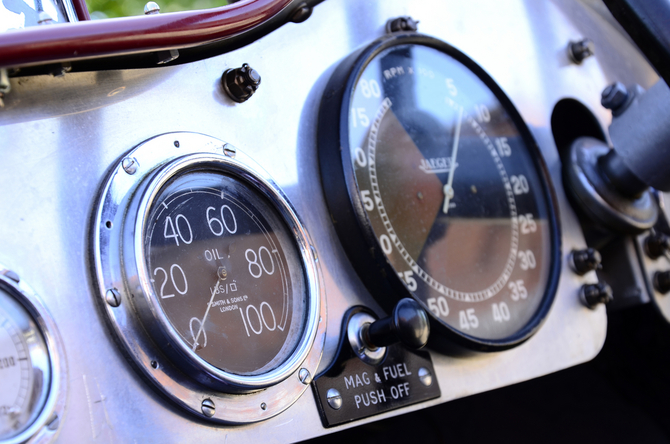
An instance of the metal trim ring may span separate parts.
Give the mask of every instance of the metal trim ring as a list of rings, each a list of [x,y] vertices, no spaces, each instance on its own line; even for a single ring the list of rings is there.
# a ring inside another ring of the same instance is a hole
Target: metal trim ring
[[[48,360],[50,367],[50,378],[46,388],[47,394],[39,413],[28,427],[17,435],[2,441],[3,444],[14,444],[23,443],[29,440],[36,442],[51,442],[57,437],[59,425],[63,418],[66,401],[67,385],[67,372],[64,348],[55,322],[34,290],[18,278],[11,271],[0,264],[0,288],[16,300],[29,314],[39,330],[44,340],[48,354]]]
[[[248,156],[222,141],[202,134],[180,132],[161,135],[143,142],[124,156],[112,169],[99,196],[99,205],[93,222],[91,253],[95,266],[99,299],[114,331],[137,367],[158,389],[183,408],[202,418],[216,422],[238,424],[255,422],[270,418],[292,405],[306,389],[319,364],[325,340],[326,317],[325,296],[316,258],[309,236],[284,194],[264,170]],[[149,315],[143,305],[149,306],[152,291],[145,269],[143,236],[145,219],[155,198],[165,182],[181,172],[200,167],[218,169],[247,183],[267,198],[279,213],[293,234],[305,274],[305,287],[309,295],[304,332],[296,349],[286,361],[277,368],[261,375],[241,376],[222,371],[198,357],[189,356],[187,348],[180,351],[188,363],[174,364],[175,355],[168,355],[155,344],[143,321]],[[109,292],[116,295],[110,302]]]

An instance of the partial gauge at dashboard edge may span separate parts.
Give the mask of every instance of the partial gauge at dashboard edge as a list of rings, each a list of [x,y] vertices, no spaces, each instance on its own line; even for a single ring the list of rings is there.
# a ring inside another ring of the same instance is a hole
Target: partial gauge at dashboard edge
[[[124,156],[138,165],[137,171],[128,174],[121,159],[112,170],[101,193],[99,206],[93,225],[92,250],[100,296],[112,328],[127,352],[143,374],[161,391],[178,404],[199,416],[218,422],[238,424],[254,422],[272,417],[290,406],[303,393],[317,368],[325,339],[325,300],[315,254],[306,231],[286,197],[263,169],[246,154],[212,137],[194,133],[168,133],[145,141]],[[254,367],[254,362],[264,342],[245,348],[243,339],[280,332],[281,320],[287,310],[296,317],[292,330],[265,359],[271,365]],[[274,240],[282,246],[262,248],[254,243],[254,253],[263,255],[266,274],[278,279],[278,301],[264,301],[264,292],[256,284],[262,279],[240,282],[242,271],[257,275],[261,259],[252,257],[250,243]],[[241,344],[229,353],[216,353],[203,357],[202,352],[223,340]],[[293,305],[271,308],[274,303],[280,303],[292,278],[298,281]],[[229,369],[222,363],[230,353],[238,353],[231,365],[244,358],[252,359],[247,367]],[[239,328],[226,330],[229,321],[239,320]],[[279,256],[285,261],[283,268],[275,262]]]
[[[2,375],[4,387],[0,415],[10,417],[14,430],[0,430],[0,441],[7,444],[21,443],[33,440],[49,442],[56,437],[64,414],[67,376],[64,348],[54,321],[35,292],[14,273],[0,265],[0,319],[3,337],[3,350],[0,350],[0,375]],[[22,405],[6,405],[7,396],[13,394]],[[5,349],[7,338],[12,344],[13,351]]]
[[[557,286],[561,267],[560,238],[556,201],[547,170],[535,141],[512,103],[486,72],[461,52],[440,40],[414,33],[399,33],[381,38],[342,61],[332,75],[324,91],[319,113],[318,136],[319,162],[326,201],[338,236],[356,270],[368,289],[383,308],[389,311],[397,300],[409,295],[416,297],[405,282],[397,275],[398,271],[380,245],[380,233],[376,233],[366,208],[372,202],[376,211],[381,195],[366,194],[366,203],[362,200],[350,139],[352,128],[352,109],[355,90],[366,68],[382,53],[386,55],[394,48],[405,46],[413,48],[430,48],[460,64],[492,94],[509,118],[528,154],[523,159],[537,177],[539,210],[546,219],[543,234],[545,240],[542,248],[546,255],[543,271],[545,278],[543,290],[536,298],[537,305],[531,318],[511,334],[492,338],[478,336],[447,324],[435,316],[431,315],[431,344],[443,350],[456,353],[468,350],[487,351],[503,350],[524,342],[538,329],[550,309]],[[382,111],[373,108],[359,121],[375,131],[368,139],[377,139],[381,127],[375,119],[384,119]],[[364,146],[361,161],[370,164],[375,160]],[[388,214],[382,214],[386,229],[390,226]],[[376,88],[384,91],[385,87],[381,78]],[[418,298],[419,302],[430,312],[426,302]],[[512,226],[518,223],[512,212]],[[513,197],[509,206],[516,209]],[[395,245],[391,249],[395,255],[397,250]],[[373,180],[379,179],[374,171]],[[451,147],[445,153],[451,155]],[[503,163],[494,158],[497,165]],[[472,128],[479,126],[473,121]],[[383,80],[396,78],[389,76]],[[509,180],[505,185],[509,189]]]

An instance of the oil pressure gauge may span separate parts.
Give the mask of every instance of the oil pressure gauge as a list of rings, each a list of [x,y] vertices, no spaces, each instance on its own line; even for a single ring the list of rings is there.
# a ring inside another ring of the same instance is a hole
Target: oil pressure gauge
[[[289,406],[305,391],[318,364],[325,335],[325,309],[319,284],[315,256],[305,229],[280,189],[253,160],[226,143],[200,134],[174,133],[153,138],[131,151],[114,169],[104,189],[94,228],[95,255],[101,299],[120,338],[141,370],[163,391],[188,410],[215,421],[234,423],[254,422],[275,415]]]
[[[559,237],[555,201],[539,151],[527,127],[509,99],[484,71],[461,52],[441,41],[412,33],[401,33],[383,38],[345,60],[335,71],[325,91],[319,118],[319,156],[326,199],[340,240],[366,285],[383,306],[390,307],[399,299],[410,295],[432,314],[432,337],[479,350],[501,350],[521,343],[536,331],[553,301],[560,267]]]

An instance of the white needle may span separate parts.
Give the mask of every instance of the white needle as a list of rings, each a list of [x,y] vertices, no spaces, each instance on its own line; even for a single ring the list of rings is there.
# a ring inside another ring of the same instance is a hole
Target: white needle
[[[200,324],[196,337],[194,339],[193,350],[194,352],[198,344],[198,340],[201,333],[204,327],[204,324],[207,317],[218,286],[219,281],[217,278],[217,281],[215,285],[209,302],[205,313]]]
[[[450,169],[447,184],[443,187],[443,191],[445,195],[445,199],[443,207],[443,211],[446,215],[448,212],[450,200],[454,197],[454,193],[452,185],[453,181],[454,174],[456,167],[456,160],[458,149],[460,134],[461,123],[462,123],[463,108],[461,106],[459,113],[454,139],[450,164]]]

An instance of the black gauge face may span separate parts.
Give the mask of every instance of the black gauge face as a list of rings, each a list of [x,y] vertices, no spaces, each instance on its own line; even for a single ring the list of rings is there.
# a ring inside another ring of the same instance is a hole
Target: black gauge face
[[[361,65],[342,105],[342,125],[346,126],[347,140],[342,141],[344,171],[353,171],[346,188],[367,244],[384,258],[378,279],[402,281],[405,290],[423,305],[441,325],[463,337],[499,344],[517,340],[539,323],[540,307],[554,296],[550,285],[557,237],[550,194],[531,139],[517,113],[496,85],[472,62],[446,45],[441,49],[421,44],[400,42],[378,52]],[[330,205],[336,220],[339,212]]]
[[[257,375],[273,370],[283,363],[296,348],[304,330],[307,306],[304,272],[292,234],[272,205],[254,189],[239,179],[216,172],[197,171],[180,175],[163,187],[152,204],[145,227],[145,244],[147,267],[154,293],[153,298],[164,318],[164,328],[174,329],[187,347],[206,362],[223,371],[240,375]]]

